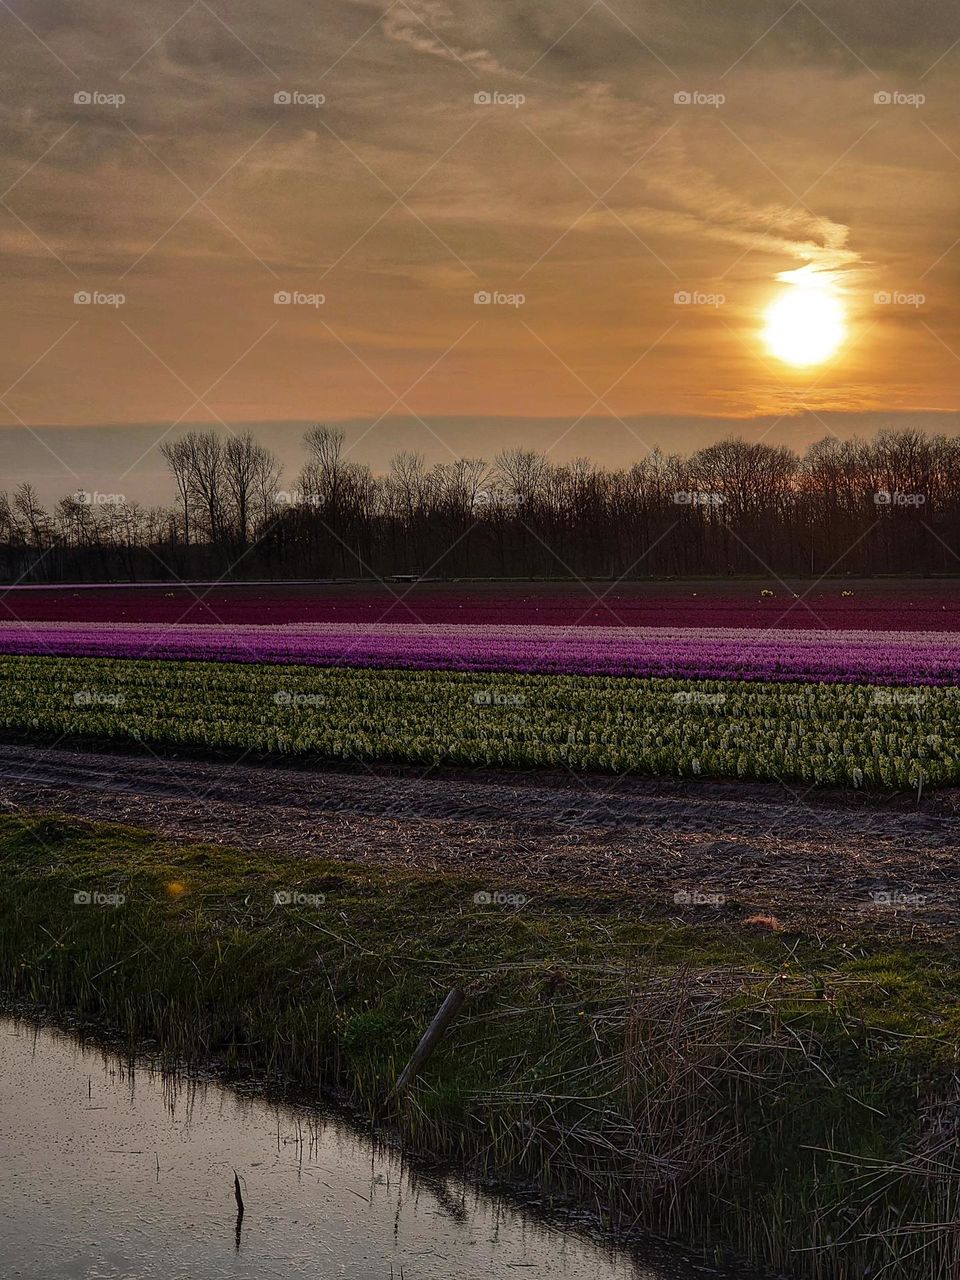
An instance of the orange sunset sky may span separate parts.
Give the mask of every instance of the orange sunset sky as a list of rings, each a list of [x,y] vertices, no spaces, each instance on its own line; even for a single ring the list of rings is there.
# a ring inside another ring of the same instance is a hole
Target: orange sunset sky
[[[57,493],[107,473],[140,497],[153,496],[163,470],[155,445],[193,424],[250,425],[295,466],[301,425],[319,420],[345,425],[354,456],[383,468],[397,448],[419,449],[437,462],[521,443],[621,465],[653,445],[686,450],[734,430],[801,447],[821,436],[904,424],[958,430],[960,210],[960,18],[948,3],[641,0],[426,0],[259,3],[12,0],[0,10],[3,146],[0,236],[7,285],[0,300],[0,461],[7,484],[28,478]],[[843,341],[817,364],[798,367],[774,355],[764,337],[766,308],[793,285],[778,278],[803,267],[843,311]]]

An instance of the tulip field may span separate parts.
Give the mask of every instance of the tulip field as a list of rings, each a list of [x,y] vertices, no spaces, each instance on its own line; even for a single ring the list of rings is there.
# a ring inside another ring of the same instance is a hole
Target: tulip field
[[[130,588],[7,593],[0,625],[0,729],[17,732],[326,759],[761,779],[882,789],[960,783],[960,618],[951,593],[864,597],[837,588],[810,603],[794,593],[764,589],[747,596],[625,595],[615,603],[547,593],[438,591],[410,600],[396,592],[221,591],[211,604],[195,591]]]

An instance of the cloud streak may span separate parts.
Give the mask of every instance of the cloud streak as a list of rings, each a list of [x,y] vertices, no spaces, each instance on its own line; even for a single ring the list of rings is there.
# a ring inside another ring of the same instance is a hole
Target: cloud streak
[[[187,0],[162,0],[140,16],[116,0],[62,4],[26,0],[17,10],[88,88],[126,93],[122,109],[76,106],[73,81],[49,50],[7,15],[0,58],[8,86],[0,112],[5,141],[0,188],[14,184],[0,216],[0,242],[15,289],[0,298],[0,385],[17,382],[10,408],[30,423],[172,422],[184,409],[183,382],[203,388],[225,371],[211,400],[228,421],[372,420],[413,383],[412,410],[426,419],[574,420],[589,407],[591,391],[615,384],[614,413],[762,415],[805,392],[757,346],[757,319],[783,274],[808,266],[841,282],[865,337],[804,393],[816,407],[950,408],[956,398],[958,267],[955,103],[960,52],[945,55],[925,80],[923,112],[873,103],[877,87],[907,90],[956,37],[935,5],[918,40],[905,39],[906,11],[883,0],[866,9],[842,0],[823,13],[835,34],[800,5],[767,34],[784,1],[715,6],[689,0],[613,1],[587,11],[587,0],[476,0],[330,0],[322,17],[304,0],[267,12],[252,0],[185,11]],[[85,310],[72,336],[22,380],[17,379],[78,315],[72,300],[77,284],[127,292],[124,319],[163,360],[151,358],[109,314]],[[872,309],[874,288],[926,294],[924,315]],[[725,295],[724,310],[677,312],[673,292],[681,286]],[[472,303],[477,288],[525,293],[523,316]],[[324,310],[273,307],[277,288],[325,295]],[[717,109],[676,103],[677,89],[720,90],[726,101]],[[477,89],[525,93],[523,107],[474,104]],[[277,88],[326,95],[317,108],[274,103]],[[239,353],[278,320],[273,336],[233,368]]]

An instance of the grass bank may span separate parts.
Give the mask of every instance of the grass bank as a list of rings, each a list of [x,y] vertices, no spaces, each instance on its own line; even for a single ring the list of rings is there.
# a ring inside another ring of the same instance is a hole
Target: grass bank
[[[882,949],[879,943],[811,939],[758,930],[679,927],[638,917],[611,895],[552,893],[522,901],[516,886],[353,869],[337,864],[167,843],[145,832],[49,817],[26,820],[0,816],[0,984],[7,996],[100,1021],[134,1047],[149,1041],[171,1059],[211,1062],[338,1096],[418,1149],[466,1165],[476,1173],[540,1187],[546,1195],[591,1206],[612,1228],[643,1227],[691,1242],[723,1246],[796,1277],[837,1280],[883,1275],[940,1280],[957,1275],[960,1094],[955,1079],[960,958],[948,948]],[[409,1094],[388,1101],[390,1087],[447,991],[458,984],[468,992],[465,1009]]]

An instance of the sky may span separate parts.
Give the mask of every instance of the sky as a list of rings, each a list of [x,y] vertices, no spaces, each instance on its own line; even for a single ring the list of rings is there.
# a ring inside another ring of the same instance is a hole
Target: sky
[[[170,495],[157,445],[200,423],[225,431],[250,427],[295,470],[301,430],[318,420],[343,426],[352,455],[380,470],[403,447],[440,461],[522,445],[623,466],[655,446],[686,451],[732,433],[802,448],[816,439],[904,424],[956,433],[960,335],[957,276],[960,259],[960,19],[945,1],[763,0],[477,0],[161,1],[6,0],[0,7],[1,131],[0,488],[31,478],[47,496],[85,486],[157,501]],[[823,337],[838,314],[843,334],[817,362],[800,366],[770,348],[767,310],[786,296],[834,308],[788,316],[787,345]]]

